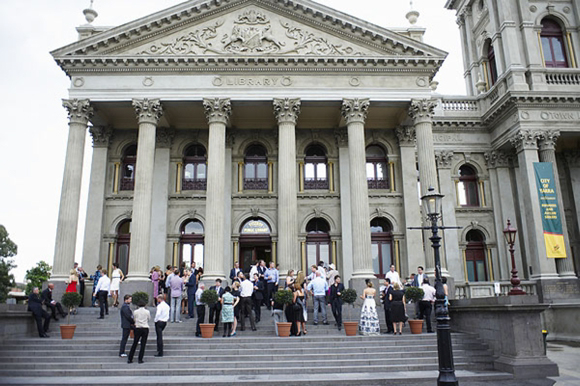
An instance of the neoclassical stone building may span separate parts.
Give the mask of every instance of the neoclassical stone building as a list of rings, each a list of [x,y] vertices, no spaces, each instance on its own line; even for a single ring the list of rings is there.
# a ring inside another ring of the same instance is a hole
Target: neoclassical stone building
[[[206,280],[226,276],[237,259],[245,270],[256,260],[276,261],[284,274],[288,269],[303,270],[318,262],[335,263],[346,280],[383,276],[392,263],[406,277],[422,264],[432,273],[435,266],[428,236],[407,228],[423,224],[419,198],[432,186],[444,194],[442,223],[462,228],[445,232],[442,249],[444,273],[455,283],[457,297],[493,295],[493,282],[502,282],[502,291],[507,290],[511,264],[503,233],[508,218],[518,229],[516,263],[526,288],[548,299],[578,297],[580,193],[580,72],[576,66],[580,49],[580,7],[577,1],[529,1],[449,0],[446,7],[457,11],[462,43],[468,96],[449,97],[438,94],[433,79],[448,54],[422,42],[423,28],[388,30],[307,0],[192,0],[125,25],[105,29],[88,24],[78,28],[80,40],[51,53],[72,82],[64,104],[71,120],[55,252],[54,277],[64,278],[76,258],[87,268],[118,262],[134,285],[147,282],[151,266],[196,262],[204,268]],[[548,258],[544,242],[541,210],[533,163],[552,162],[567,258]],[[88,129],[94,142],[83,256],[74,256],[78,217],[84,138]],[[90,22],[95,11],[86,10]]]

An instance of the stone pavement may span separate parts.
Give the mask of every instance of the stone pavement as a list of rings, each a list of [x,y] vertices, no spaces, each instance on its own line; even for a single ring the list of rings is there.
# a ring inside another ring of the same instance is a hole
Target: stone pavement
[[[558,377],[550,378],[556,381],[555,386],[576,386],[580,385],[580,343],[568,342],[556,342],[548,342],[547,354],[548,358],[557,363],[559,367],[560,376]]]

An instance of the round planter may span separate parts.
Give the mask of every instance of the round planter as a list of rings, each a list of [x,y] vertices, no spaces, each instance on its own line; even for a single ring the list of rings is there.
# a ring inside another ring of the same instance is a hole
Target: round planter
[[[344,328],[344,330],[346,334],[346,336],[355,336],[357,335],[358,327],[358,322],[343,322]]]
[[[410,320],[408,321],[410,326],[411,332],[413,334],[422,334],[423,320],[419,319],[420,320]]]
[[[202,338],[212,338],[213,336],[215,325],[216,324],[200,324]]]
[[[73,338],[76,327],[76,325],[60,325],[61,334],[61,338],[64,339],[71,339]]]
[[[288,337],[291,335],[290,334],[292,323],[286,322],[279,322],[277,323],[278,331],[278,336],[281,337]]]

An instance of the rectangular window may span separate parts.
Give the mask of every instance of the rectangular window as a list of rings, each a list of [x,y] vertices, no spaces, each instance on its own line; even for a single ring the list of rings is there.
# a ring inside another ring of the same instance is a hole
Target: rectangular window
[[[380,269],[379,252],[379,244],[374,243],[372,244],[371,245],[371,254],[373,266],[373,269],[376,275],[382,275],[382,273]]]
[[[320,180],[325,180],[327,177],[327,165],[325,164],[319,163],[321,164],[317,164],[317,179]]]
[[[544,57],[546,64],[551,63],[553,60],[550,44],[550,39],[546,37],[542,37],[541,40]]]
[[[319,260],[324,262],[325,266],[327,266],[330,262],[330,245],[328,244],[319,244],[319,248],[320,252]]]
[[[246,164],[245,167],[245,178],[247,179],[251,179],[256,178],[255,169],[255,165],[253,164]]]
[[[267,164],[258,164],[257,167],[257,178],[262,179],[266,179],[268,176]]]
[[[198,164],[197,165],[197,179],[206,179],[206,165],[202,163]]]
[[[308,243],[307,246],[307,266],[309,267],[313,265],[317,265],[317,245],[315,244]]]

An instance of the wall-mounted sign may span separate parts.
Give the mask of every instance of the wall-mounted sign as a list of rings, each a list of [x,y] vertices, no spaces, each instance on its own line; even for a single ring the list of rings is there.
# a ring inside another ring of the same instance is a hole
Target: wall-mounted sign
[[[267,223],[261,220],[251,220],[247,222],[246,222],[243,227],[241,233],[244,234],[270,234],[270,229]]]

